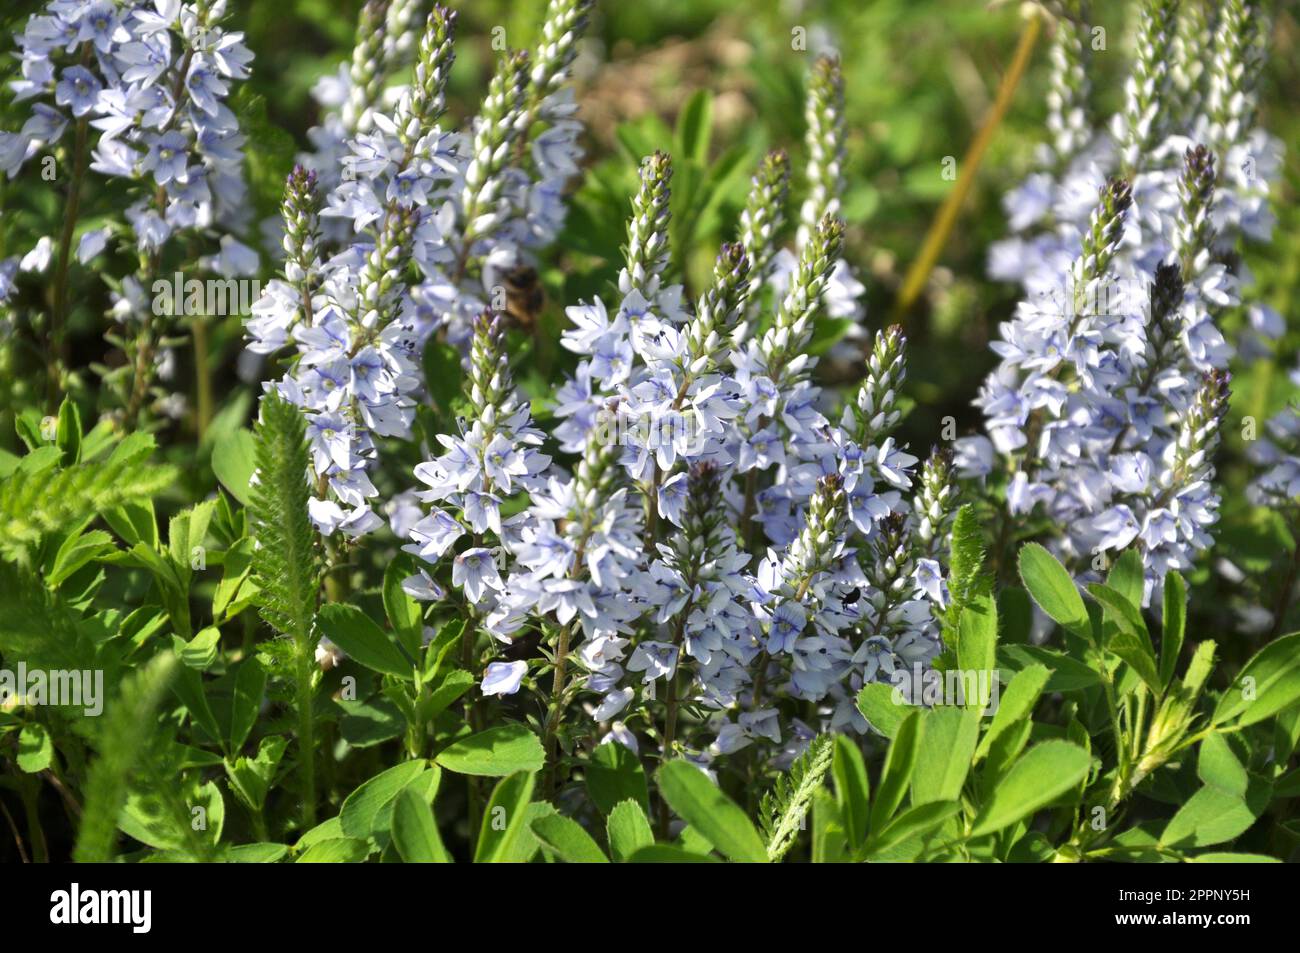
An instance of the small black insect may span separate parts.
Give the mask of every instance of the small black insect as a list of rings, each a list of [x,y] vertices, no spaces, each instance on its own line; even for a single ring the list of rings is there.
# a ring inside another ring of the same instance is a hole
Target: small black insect
[[[841,601],[844,608],[854,605],[859,601],[861,594],[860,587],[855,587],[844,595]]]

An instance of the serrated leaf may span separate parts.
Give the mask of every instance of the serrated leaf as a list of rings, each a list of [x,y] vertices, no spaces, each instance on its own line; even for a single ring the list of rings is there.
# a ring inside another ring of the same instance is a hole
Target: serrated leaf
[[[629,750],[617,743],[600,744],[593,753],[586,769],[586,785],[588,793],[598,810],[607,816],[617,804],[627,799],[635,800],[647,815],[650,810],[648,784],[639,759]]]
[[[1026,588],[1034,600],[1054,621],[1085,639],[1091,637],[1091,629],[1086,608],[1078,589],[1063,566],[1042,545],[1031,543],[1022,547],[1019,554],[1019,571]]]
[[[639,850],[654,843],[654,836],[646,812],[638,801],[630,798],[619,802],[609,811],[606,827],[611,853],[615,861],[626,862]]]
[[[896,737],[899,726],[910,710],[910,706],[899,702],[894,686],[881,682],[871,682],[863,687],[857,698],[857,707],[873,728],[888,738]]]

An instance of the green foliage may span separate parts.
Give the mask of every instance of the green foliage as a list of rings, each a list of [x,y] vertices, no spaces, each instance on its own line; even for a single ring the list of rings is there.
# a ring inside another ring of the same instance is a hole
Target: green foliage
[[[175,659],[166,653],[158,655],[144,668],[124,679],[117,699],[108,706],[97,739],[98,757],[88,773],[85,798],[74,856],[78,862],[105,862],[112,859],[119,814],[126,800],[130,775],[154,728],[154,716],[163,699],[176,664]]]
[[[313,632],[321,568],[318,543],[309,519],[307,506],[310,494],[305,477],[309,462],[303,414],[276,394],[270,394],[262,403],[262,415],[256,430],[256,482],[250,507],[250,533],[256,543],[252,563],[253,577],[259,589],[259,613],[276,631],[302,645],[308,644]]]
[[[304,418],[297,409],[274,393],[265,397],[256,431],[256,484],[249,509],[250,534],[255,542],[251,562],[252,579],[257,587],[257,600],[262,619],[291,642],[291,675],[298,718],[298,746],[303,824],[309,827],[314,824],[316,807],[313,695],[315,690],[314,635],[321,565],[318,543],[308,515],[308,454]]]
[[[436,755],[437,762],[448,770],[461,774],[478,776],[501,777],[512,774],[537,772],[543,765],[544,755],[541,744],[536,735],[525,726],[516,724],[496,727],[454,742]]]
[[[788,772],[778,776],[772,790],[764,794],[759,809],[761,831],[767,842],[767,856],[770,861],[780,861],[794,844],[811,804],[814,793],[821,787],[832,764],[835,749],[830,735],[820,735],[811,742],[808,748],[791,766]]]
[[[768,847],[742,810],[722,792],[696,767],[684,761],[670,761],[659,770],[657,777],[660,793],[675,812],[714,848],[732,861],[765,863],[769,860]]]
[[[146,460],[153,446],[152,439],[123,441],[106,460],[60,466],[66,454],[56,446],[43,446],[24,457],[12,473],[0,481],[0,556],[12,560],[22,559],[28,548],[45,537],[77,529],[99,514],[148,500],[171,484],[177,475],[173,467],[148,464]]]
[[[967,503],[959,509],[953,523],[950,541],[949,574],[949,590],[952,597],[952,605],[949,610],[949,620],[955,618],[986,582],[982,575],[985,556],[983,533],[973,506]]]

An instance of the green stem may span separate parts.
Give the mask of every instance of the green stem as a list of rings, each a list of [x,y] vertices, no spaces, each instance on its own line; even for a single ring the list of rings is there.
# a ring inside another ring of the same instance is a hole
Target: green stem
[[[314,653],[309,634],[303,633],[295,639],[295,657],[296,703],[298,718],[298,731],[303,833],[316,825],[315,739],[314,734],[313,701],[314,692],[313,679],[315,666]]]
[[[467,775],[467,795],[469,839],[471,851],[475,849],[481,822],[482,804],[482,794],[477,778]],[[472,674],[477,671],[475,648],[477,628],[473,613],[470,609],[462,635],[461,646],[461,665],[464,670]],[[478,730],[479,713],[477,703],[470,697],[478,690],[476,685],[467,696],[464,707],[465,720],[474,732]]]
[[[544,746],[546,762],[546,775],[544,787],[545,796],[548,798],[553,794],[558,782],[559,772],[557,761],[558,737],[558,727],[564,708],[563,700],[566,687],[567,664],[572,627],[570,623],[561,628],[558,636],[549,712],[545,727],[544,738]]]
[[[69,278],[72,250],[72,242],[78,219],[83,179],[85,175],[89,119],[89,113],[77,121],[70,183],[59,246],[59,256],[54,289],[54,304],[51,319],[48,376],[47,384],[48,404],[51,413],[55,412],[62,387],[61,377],[68,364],[66,325],[69,296]],[[90,62],[91,44],[87,42],[82,45],[81,60],[83,67]]]
[[[211,372],[209,361],[209,336],[206,316],[195,316],[192,326],[192,333],[196,381],[196,429],[198,440],[202,444],[212,417],[213,398]]]

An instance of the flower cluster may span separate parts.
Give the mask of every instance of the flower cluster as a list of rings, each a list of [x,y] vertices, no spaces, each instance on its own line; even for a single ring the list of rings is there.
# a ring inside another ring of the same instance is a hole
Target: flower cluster
[[[780,248],[790,164],[784,152],[769,153],[756,171],[737,241],[721,246],[709,285],[691,305],[681,285],[668,283],[671,160],[659,152],[642,161],[615,306],[598,299],[570,307],[561,344],[579,360],[556,398],[549,436],[533,427],[527,407],[509,394],[509,373],[494,331],[500,319],[484,313],[475,326],[466,395],[472,410],[462,434],[439,437],[446,452],[416,469],[434,508],[408,530],[409,550],[433,564],[451,554],[453,584],[483,630],[501,644],[538,630],[552,644],[555,681],[545,735],[551,749],[565,700],[592,694],[589,711],[611,740],[636,748],[647,735],[666,753],[680,748],[702,762],[758,741],[797,745],[810,729],[801,722],[782,724],[775,703],[782,696],[813,705],[817,720],[838,729],[867,730],[854,699],[865,683],[930,660],[940,651],[936,613],[948,599],[941,560],[956,504],[950,458],[939,453],[927,464],[915,503],[906,501],[917,459],[895,444],[906,342],[896,326],[877,333],[868,352],[856,351],[865,377],[847,405],[828,417],[833,398],[814,381],[816,329],[847,299],[838,204],[842,138],[836,61],[821,59],[810,83],[810,191],[792,251]],[[519,689],[527,666],[495,660],[486,665],[482,691],[505,695]],[[703,716],[707,737],[683,737],[678,723],[687,707]],[[507,506],[516,484],[529,491],[526,507]],[[428,590],[429,569],[408,581],[408,591]],[[561,456],[552,462],[536,448],[553,439]],[[775,264],[785,255],[795,262],[780,278]]]
[[[225,14],[225,0],[161,0],[122,2],[50,2],[45,12],[32,17],[17,38],[21,51],[21,77],[9,83],[17,101],[32,101],[32,116],[18,133],[0,132],[0,168],[12,178],[30,158],[57,146],[70,130],[83,142],[92,127],[97,133],[90,170],[139,183],[140,199],[126,211],[138,246],[144,251],[158,250],[175,231],[238,221],[246,192],[241,173],[243,140],[235,115],[225,103],[234,82],[245,79],[252,54],[244,47],[242,34],[224,32],[218,24]],[[83,233],[77,253],[83,264],[105,249],[110,234],[103,230]]]
[[[1179,16],[1176,2],[1149,0],[1140,10],[1134,67],[1125,87],[1125,104],[1106,133],[1089,134],[1086,25],[1066,19],[1060,23],[1053,51],[1049,126],[1054,134],[1037,173],[1007,199],[1012,228],[1021,234],[996,246],[989,265],[993,276],[1021,282],[1027,295],[992,347],[1001,359],[976,401],[985,414],[987,435],[960,440],[957,454],[963,475],[1006,478],[1006,520],[1042,512],[1057,525],[1056,550],[1080,572],[1102,570],[1111,554],[1135,543],[1145,559],[1148,600],[1166,571],[1186,569],[1206,544],[1219,507],[1207,454],[1226,402],[1226,367],[1235,350],[1224,338],[1217,317],[1239,303],[1247,279],[1234,252],[1240,236],[1268,237],[1267,181],[1276,174],[1278,144],[1252,125],[1259,22],[1251,3],[1225,3],[1215,39],[1192,11]],[[1170,108],[1187,94],[1204,107],[1190,112]],[[1193,60],[1212,48],[1208,71]],[[1186,447],[1203,455],[1189,466]]]
[[[30,117],[17,132],[0,131],[0,169],[11,178],[39,155],[46,180],[53,170],[68,187],[61,235],[41,237],[27,254],[0,262],[0,305],[12,295],[19,273],[52,273],[51,376],[57,378],[65,361],[64,326],[70,306],[71,259],[87,266],[114,246],[135,251],[138,266],[133,274],[107,280],[113,291],[112,317],[127,329],[109,338],[126,352],[128,360],[105,380],[111,389],[120,389],[127,418],[142,407],[155,373],[164,370],[170,355],[157,347],[157,334],[150,331],[152,305],[146,288],[164,273],[162,256],[180,234],[187,236],[186,251],[211,250],[194,264],[229,278],[257,273],[258,253],[235,238],[245,230],[248,204],[243,173],[244,136],[227,101],[237,83],[247,78],[252,57],[240,33],[223,30],[226,0],[51,0],[15,37],[21,52],[18,77],[9,83],[16,102],[30,103]],[[88,172],[127,182],[127,204],[94,228],[78,228]]]
[[[589,4],[583,0],[553,0],[535,53],[511,52],[501,58],[480,113],[465,134],[443,126],[444,88],[454,56],[455,14],[436,4],[425,24],[408,85],[383,89],[383,81],[402,52],[394,31],[410,16],[410,4],[371,0],[362,11],[358,43],[351,64],[338,78],[337,110],[313,136],[318,150],[291,176],[284,208],[284,280],[270,283],[247,326],[254,354],[273,354],[293,345],[292,370],[273,386],[306,413],[313,454],[313,522],[322,533],[357,537],[384,524],[372,503],[379,494],[368,475],[379,437],[409,438],[421,386],[420,357],[429,336],[466,345],[475,322],[500,289],[500,271],[523,265],[530,250],[552,240],[563,220],[563,185],[576,169],[576,124],[565,82]],[[498,525],[497,511],[477,508],[511,485],[508,474],[479,487],[457,486],[457,504],[471,508],[471,525]],[[502,420],[479,421],[490,444],[498,426],[512,427],[508,413]],[[479,341],[482,360],[496,347]],[[500,335],[484,326],[475,339]]]

